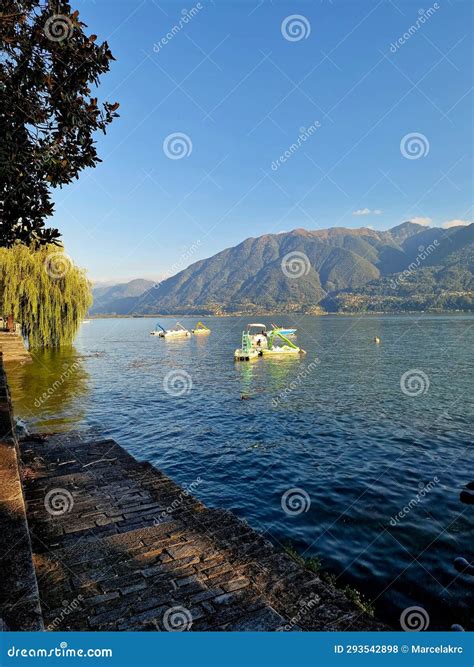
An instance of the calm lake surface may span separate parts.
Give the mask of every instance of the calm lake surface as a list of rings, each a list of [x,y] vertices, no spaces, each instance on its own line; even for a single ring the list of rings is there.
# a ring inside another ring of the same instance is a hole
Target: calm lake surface
[[[403,315],[363,317],[274,317],[280,324],[298,326],[297,343],[307,351],[306,357],[291,359],[262,359],[249,363],[233,363],[233,353],[248,318],[206,318],[211,336],[170,341],[148,335],[156,320],[146,319],[102,319],[83,325],[73,349],[35,354],[34,364],[16,369],[9,375],[16,413],[32,430],[47,431],[76,428],[114,438],[138,458],[151,461],[184,486],[195,482],[194,493],[208,505],[231,509],[281,545],[290,541],[299,552],[321,558],[324,567],[336,575],[340,584],[350,583],[375,601],[377,612],[398,628],[400,612],[413,604],[425,607],[431,619],[430,629],[447,628],[454,622],[470,627],[469,613],[473,605],[469,576],[457,574],[452,562],[457,555],[472,559],[474,507],[459,502],[459,492],[474,478],[472,460],[473,404],[473,348],[474,316]],[[282,510],[282,494],[296,488],[304,491],[290,493],[292,515]],[[401,376],[410,370],[404,393],[401,389]],[[182,318],[181,323],[191,328],[197,319]],[[297,510],[300,498],[306,511]],[[175,321],[162,319],[166,327]]]

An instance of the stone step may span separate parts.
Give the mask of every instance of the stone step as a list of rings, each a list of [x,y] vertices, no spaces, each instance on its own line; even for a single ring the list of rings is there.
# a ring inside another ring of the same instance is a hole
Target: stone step
[[[18,334],[4,331],[0,331],[0,351],[2,355],[3,362],[7,364],[24,364],[32,361],[30,353],[26,350],[23,338]]]
[[[112,440],[92,441],[78,433],[44,438],[31,438],[21,443],[28,517],[45,626],[50,629],[73,630],[120,630],[141,629],[172,630],[181,624],[191,630],[276,630],[283,626],[290,630],[315,629],[377,629],[382,626],[367,616],[341,593],[323,583],[318,577],[276,550],[272,544],[229,511],[207,508],[153,466],[139,462]]]

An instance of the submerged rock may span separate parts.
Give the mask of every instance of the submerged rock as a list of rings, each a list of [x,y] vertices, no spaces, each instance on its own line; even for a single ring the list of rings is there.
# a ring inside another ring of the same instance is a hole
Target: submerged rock
[[[470,564],[464,557],[457,557],[454,561],[454,566],[457,571],[465,574],[474,575],[474,564]]]
[[[470,493],[469,491],[463,490],[460,494],[460,500],[465,504],[474,505],[474,493]]]

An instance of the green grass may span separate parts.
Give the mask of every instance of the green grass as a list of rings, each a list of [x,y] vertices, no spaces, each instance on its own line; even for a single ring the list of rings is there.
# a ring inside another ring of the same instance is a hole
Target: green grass
[[[337,584],[337,578],[333,573],[323,570],[321,559],[317,557],[305,557],[299,554],[291,543],[284,544],[284,551],[290,558],[303,567],[315,573],[319,574],[322,580],[329,585],[342,591],[346,597],[350,600],[362,611],[371,617],[375,615],[375,608],[373,603],[362,595],[357,589],[349,585],[343,587]]]
[[[342,590],[345,595],[349,599],[360,609],[366,613],[369,617],[374,617],[375,613],[375,607],[373,603],[362,595],[358,590],[348,585],[346,585]]]
[[[321,570],[321,560],[317,557],[311,557],[307,558],[300,555],[296,550],[291,543],[287,543],[284,547],[284,550],[290,558],[302,566],[311,571],[319,574]]]

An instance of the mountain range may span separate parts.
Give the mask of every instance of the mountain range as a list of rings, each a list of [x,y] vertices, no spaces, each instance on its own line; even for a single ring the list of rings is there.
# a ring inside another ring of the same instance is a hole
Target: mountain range
[[[209,258],[197,262],[157,285],[145,280],[134,280],[127,284],[95,288],[92,314],[183,314],[187,313],[218,314],[237,312],[334,312],[472,309],[474,282],[474,224],[446,229],[423,226],[409,221],[385,231],[377,231],[369,228],[351,229],[336,227],[312,231],[299,228],[287,233],[271,234],[248,239]]]
[[[93,305],[89,312],[92,314],[127,314],[134,311],[138,306],[140,296],[149,290],[154,286],[154,282],[143,279],[136,279],[129,282],[121,284],[103,286],[99,285],[93,288],[93,294],[94,300]]]

